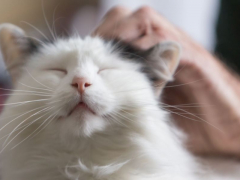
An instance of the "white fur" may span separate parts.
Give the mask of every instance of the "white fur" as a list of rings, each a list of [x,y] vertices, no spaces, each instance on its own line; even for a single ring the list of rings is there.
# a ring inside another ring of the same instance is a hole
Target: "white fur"
[[[176,130],[169,125],[167,113],[158,107],[158,102],[155,97],[150,83],[144,74],[139,71],[140,65],[120,58],[117,53],[113,53],[109,44],[104,44],[101,39],[89,37],[85,39],[75,38],[64,40],[58,40],[55,44],[43,46],[39,53],[29,57],[25,65],[22,69],[22,74],[15,89],[10,97],[6,103],[26,102],[20,105],[6,105],[1,116],[1,137],[11,134],[5,144],[6,137],[1,140],[2,150],[1,154],[2,172],[2,180],[108,180],[196,180],[198,167],[192,157],[184,148],[181,141],[176,135]],[[74,76],[85,77],[93,84],[86,89],[86,94],[82,97],[87,105],[92,108],[96,115],[80,110],[68,116],[69,113],[79,101],[80,96],[76,89],[70,85]],[[16,128],[34,122],[21,133]],[[67,70],[67,74],[53,69],[57,68]],[[43,107],[50,107],[51,109],[44,111]],[[5,125],[19,115],[19,117],[7,125]],[[40,126],[39,131],[34,131]],[[25,101],[40,100],[32,102]],[[55,118],[51,119],[55,113]],[[41,92],[45,94],[36,94]],[[20,92],[23,90],[28,92]],[[51,123],[44,127],[49,122]],[[16,131],[11,133],[15,129]]]

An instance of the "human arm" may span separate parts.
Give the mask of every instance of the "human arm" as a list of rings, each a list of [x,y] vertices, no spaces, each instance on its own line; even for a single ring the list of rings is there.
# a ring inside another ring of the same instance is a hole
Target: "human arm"
[[[151,8],[147,7],[143,7],[138,10],[133,12],[126,8],[122,7],[116,7],[107,13],[104,19],[98,28],[94,31],[93,35],[100,35],[107,39],[116,38],[131,44],[140,49],[148,49],[162,41],[175,41],[180,43],[182,47],[182,54],[179,67],[175,75],[175,81],[166,86],[163,100],[170,105],[168,110],[173,112],[172,114],[175,118],[177,124],[186,131],[189,137],[187,143],[189,148],[194,152],[200,154],[215,154],[240,156],[240,112],[238,109],[240,106],[240,82],[239,77],[222,64],[220,61],[195,42],[185,33],[173,25]]]

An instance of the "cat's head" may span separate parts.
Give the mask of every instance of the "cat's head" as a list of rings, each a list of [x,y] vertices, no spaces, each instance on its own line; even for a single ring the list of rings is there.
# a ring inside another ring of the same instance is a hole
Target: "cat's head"
[[[140,116],[149,105],[157,107],[156,95],[155,94],[156,90],[161,91],[165,83],[170,80],[178,64],[179,58],[179,46],[174,43],[161,43],[151,50],[143,59],[136,56],[137,62],[122,56],[122,50],[117,48],[111,42],[107,42],[97,37],[88,37],[84,39],[77,37],[56,40],[55,43],[39,44],[28,38],[21,29],[13,25],[5,24],[0,27],[0,40],[2,52],[4,56],[5,62],[13,81],[15,89],[9,99],[10,103],[24,102],[20,106],[16,107],[18,111],[30,112],[29,115],[24,115],[24,121],[21,125],[29,123],[28,128],[32,129],[33,135],[39,131],[46,131],[51,128],[58,129],[60,132],[77,135],[90,136],[94,133],[103,131],[108,127],[115,126],[124,126],[128,122],[137,121],[137,116]],[[11,107],[5,107],[5,111],[10,111]]]

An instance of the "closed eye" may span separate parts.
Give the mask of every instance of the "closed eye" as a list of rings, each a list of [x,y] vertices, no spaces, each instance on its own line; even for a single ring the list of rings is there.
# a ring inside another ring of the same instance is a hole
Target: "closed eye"
[[[58,68],[50,68],[52,69],[47,69],[51,71],[56,71],[61,72],[65,74],[67,74],[67,70]]]
[[[109,70],[113,70],[117,68],[101,68],[103,69],[99,69],[98,73],[102,72],[103,71]]]

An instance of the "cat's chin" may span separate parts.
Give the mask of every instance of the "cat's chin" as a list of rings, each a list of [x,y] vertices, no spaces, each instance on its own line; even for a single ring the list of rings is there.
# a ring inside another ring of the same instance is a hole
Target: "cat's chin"
[[[107,122],[106,121],[103,117],[95,115],[89,111],[84,110],[86,109],[80,108],[80,109],[76,109],[71,116],[62,119],[59,123],[62,128],[60,129],[60,133],[62,134],[66,134],[63,136],[67,137],[69,134],[71,138],[72,136],[72,135],[76,137],[84,136],[85,137],[90,137],[93,133],[104,131],[104,130],[107,126]]]
[[[77,114],[81,116],[83,116],[87,114],[89,114],[96,115],[96,114],[88,105],[83,102],[79,102],[69,113],[68,116],[73,116]]]
[[[100,115],[99,115],[93,111],[90,107],[85,104],[80,102],[72,108],[72,109],[68,114],[68,115],[60,117],[58,121],[61,127],[61,131],[60,129],[61,134],[65,134],[64,136],[68,137],[68,133],[70,136],[80,137],[78,136],[90,137],[93,133],[103,131],[106,127],[106,120]]]

